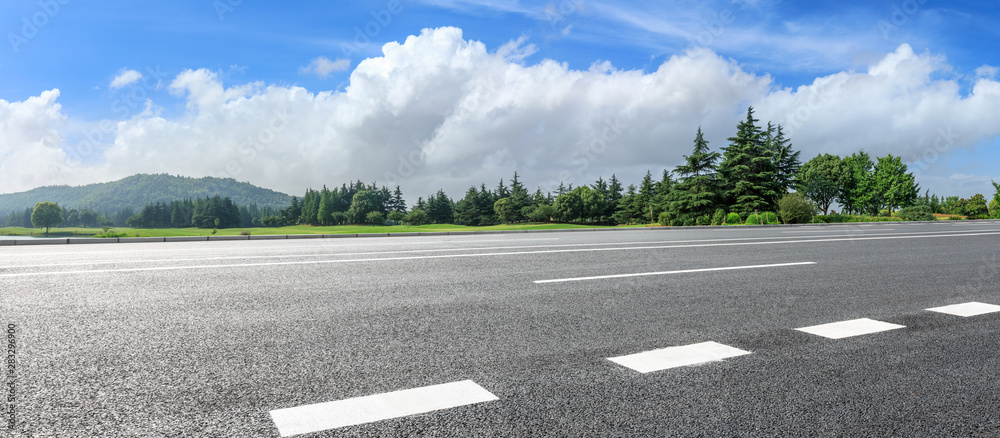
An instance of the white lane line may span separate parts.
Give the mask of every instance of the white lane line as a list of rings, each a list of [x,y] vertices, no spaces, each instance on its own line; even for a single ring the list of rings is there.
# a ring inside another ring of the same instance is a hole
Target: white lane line
[[[926,309],[924,310],[948,314],[965,317],[968,317],[997,312],[1000,312],[1000,306],[996,305],[977,302],[970,302]]]
[[[495,400],[499,398],[470,380],[454,382],[328,402],[274,410],[270,411],[271,418],[282,437],[315,432],[418,414]]]
[[[505,242],[540,241],[562,240],[562,238],[522,238],[478,240],[470,238],[457,238],[446,240],[423,241],[405,240],[410,236],[405,236],[398,238],[393,238],[391,242],[351,243],[343,243],[345,239],[329,238],[322,239],[318,238],[312,239],[316,241],[316,245],[271,245],[273,241],[266,240],[234,241],[214,241],[212,247],[201,246],[198,250],[213,251],[222,251],[226,250],[245,251],[248,247],[231,245],[269,245],[271,246],[252,246],[248,248],[253,250],[270,249],[286,250],[293,249],[319,249],[353,247],[416,245],[453,244]],[[107,251],[82,251],[19,253],[0,253],[0,257],[46,256],[65,255],[106,254],[114,251],[116,247],[112,245],[107,247]],[[190,253],[193,249],[157,249],[139,248],[140,243],[128,246],[137,252],[150,253],[174,253],[179,252]],[[21,248],[26,249],[38,249],[38,246],[4,246],[3,249]],[[183,243],[208,243],[205,241],[195,241]],[[293,238],[291,241],[296,242],[301,241]],[[148,242],[152,243],[164,243],[162,242]],[[166,242],[170,243],[182,243],[180,242]]]
[[[782,231],[782,233],[813,233],[818,231],[820,230],[794,230],[790,231]],[[893,231],[896,229],[890,228],[880,228],[877,230],[871,230],[874,231]],[[863,230],[859,229],[855,229],[855,231],[861,231],[868,232],[869,230],[870,229],[865,229]]]
[[[533,282],[539,284],[565,282],[581,281],[605,279],[665,275],[705,272],[735,270],[792,266],[817,264],[815,262],[796,262],[792,263],[787,263],[728,267],[708,268],[668,271],[607,275],[559,279],[539,280]]]
[[[838,322],[807,327],[797,328],[796,330],[832,339],[839,339],[856,336],[903,328],[906,326],[865,318]]]
[[[623,245],[648,245],[717,242],[740,242],[766,240],[779,238],[786,239],[818,239],[843,237],[845,233],[805,236],[782,236],[725,238],[686,240],[584,243],[548,245],[532,245],[488,247],[445,248],[422,250],[412,250],[411,252],[477,250],[576,247]],[[997,229],[977,229],[979,230],[910,232],[904,233],[878,233],[866,234],[865,237],[888,236],[885,238],[921,237],[921,235],[958,235],[954,233],[984,233],[995,232]],[[332,242],[318,245],[297,245],[252,247],[256,250],[263,249],[321,249],[357,246],[392,245],[392,243],[350,244],[336,244]],[[15,257],[65,255],[106,254],[113,251],[110,247],[108,251],[41,253],[0,253],[0,257]],[[289,254],[285,255],[255,256],[227,256],[205,257],[200,259],[213,259],[263,257],[279,258],[301,256],[301,254]],[[142,249],[142,253],[163,252],[182,252],[189,253],[194,252],[190,249]],[[330,253],[323,255],[354,255],[400,253],[408,251],[390,251],[386,252]],[[232,250],[244,251],[242,247],[222,246],[218,248],[209,248],[205,251]],[[471,238],[460,241],[436,241],[427,243],[439,244],[473,242]],[[547,240],[549,239],[514,239],[510,240],[490,240],[507,242],[516,241]],[[249,241],[253,243],[263,243],[268,241]],[[19,267],[24,265],[12,265],[4,267]],[[804,240],[805,243],[819,240]],[[194,260],[192,259],[169,259],[173,260]],[[319,242],[324,242],[332,239],[324,239]],[[234,242],[215,242],[221,244]],[[26,248],[24,247],[4,247],[8,248]],[[118,263],[115,261],[105,261],[109,263]],[[786,243],[786,241],[774,243]],[[242,244],[246,242],[236,242]]]
[[[648,373],[673,368],[723,360],[728,358],[751,354],[751,352],[710,341],[696,344],[659,349],[623,356],[608,358],[608,360],[641,373]]]
[[[971,237],[993,235],[1000,235],[1000,231],[986,233],[962,233],[938,235],[866,237],[850,237],[830,239],[786,240],[780,241],[724,243],[701,244],[693,245],[671,245],[632,247],[569,249],[529,251],[495,252],[491,253],[436,255],[425,256],[391,257],[331,260],[301,261],[231,264],[174,266],[164,267],[130,268],[75,271],[56,271],[0,274],[0,278],[51,275],[73,275],[103,273],[197,269],[209,269],[272,266],[305,265],[385,261],[480,257],[588,252],[691,248],[785,244],[877,240],[918,239],[942,237]]]

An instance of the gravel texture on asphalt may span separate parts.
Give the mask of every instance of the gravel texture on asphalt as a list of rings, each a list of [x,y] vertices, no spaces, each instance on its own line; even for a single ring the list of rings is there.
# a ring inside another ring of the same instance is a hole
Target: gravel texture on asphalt
[[[799,227],[683,229],[469,236],[435,236],[304,240],[0,247],[0,324],[17,326],[16,426],[0,430],[13,436],[278,436],[269,411],[469,379],[496,395],[498,400],[300,436],[1000,436],[1000,312],[965,318],[923,309],[974,301],[1000,305],[1000,223],[939,223]],[[713,340],[752,353],[722,361],[640,374],[606,358]],[[906,328],[835,340],[800,332],[795,328],[868,317]],[[535,284],[539,280],[811,261],[809,265]]]

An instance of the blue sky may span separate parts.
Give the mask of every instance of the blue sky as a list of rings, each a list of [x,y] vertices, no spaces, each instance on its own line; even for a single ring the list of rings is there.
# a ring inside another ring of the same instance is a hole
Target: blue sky
[[[679,164],[698,126],[704,126],[713,147],[721,148],[747,106],[754,105],[762,119],[796,125],[791,139],[807,158],[823,152],[843,154],[862,148],[879,155],[894,153],[920,170],[917,182],[937,193],[967,196],[990,190],[989,178],[1000,180],[998,145],[1000,92],[996,92],[1000,7],[997,2],[884,1],[792,2],[770,1],[666,2],[575,0],[531,3],[512,0],[440,0],[369,2],[254,2],[243,0],[152,2],[43,0],[0,4],[0,26],[6,41],[0,50],[0,193],[53,184],[80,184],[114,179],[137,172],[227,176],[291,193],[357,178],[400,184],[421,196],[442,187],[454,196],[485,179],[490,185],[516,171],[544,189],[565,179],[580,184],[614,173],[633,183],[648,169],[655,174]],[[595,133],[617,116],[629,127],[606,146],[595,145]],[[260,131],[279,112],[292,114],[289,128]],[[247,153],[246,138],[258,136],[268,141]],[[826,97],[812,108],[807,102],[818,93]],[[398,51],[386,52],[383,45],[395,42]]]

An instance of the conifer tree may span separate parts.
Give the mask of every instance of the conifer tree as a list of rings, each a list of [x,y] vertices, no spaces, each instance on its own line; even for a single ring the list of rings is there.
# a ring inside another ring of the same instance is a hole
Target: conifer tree
[[[758,120],[753,117],[753,108],[749,107],[746,119],[738,124],[736,136],[728,139],[730,143],[724,150],[723,159],[718,169],[725,188],[724,193],[732,211],[744,216],[755,212],[776,211],[776,202],[782,190],[775,178],[777,171],[771,151],[767,148],[766,135],[757,124]]]
[[[669,211],[678,223],[685,223],[689,220],[693,221],[700,216],[713,214],[719,200],[719,184],[716,164],[721,157],[721,153],[711,151],[700,127],[695,136],[693,153],[684,156],[685,162],[674,170],[679,180],[670,193],[669,200]]]

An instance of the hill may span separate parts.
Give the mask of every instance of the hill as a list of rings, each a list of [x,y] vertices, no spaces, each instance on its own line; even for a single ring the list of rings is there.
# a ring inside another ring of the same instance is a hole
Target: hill
[[[256,204],[260,207],[285,208],[290,204],[292,196],[229,178],[223,179],[210,177],[193,178],[163,174],[152,175],[138,174],[117,181],[73,187],[67,186],[46,186],[19,193],[7,194],[0,194],[0,214],[16,211],[22,211],[27,207],[33,207],[37,202],[46,201],[55,202],[66,209],[74,208],[79,209],[85,208],[95,211],[112,214],[125,208],[131,208],[136,212],[149,203],[166,202],[183,199],[207,198],[217,194],[223,197],[230,197],[236,205]]]

